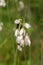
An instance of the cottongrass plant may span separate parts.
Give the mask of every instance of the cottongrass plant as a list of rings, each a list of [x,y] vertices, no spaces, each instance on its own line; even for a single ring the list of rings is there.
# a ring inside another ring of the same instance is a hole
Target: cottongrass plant
[[[32,58],[32,65],[36,65],[34,64],[38,65],[42,65],[40,63],[40,39],[42,44],[42,39],[41,41],[42,37],[41,39],[42,35],[42,32],[39,33],[40,30],[41,32],[43,25],[42,27],[42,23],[43,19],[39,17],[41,16],[42,18],[42,6],[41,8],[42,5],[41,4],[42,0],[40,1],[41,0],[37,0],[37,2],[35,2],[35,0],[34,1],[30,0],[32,1],[28,0],[16,0],[16,3],[14,2],[15,0],[0,0],[0,20],[3,20],[3,22],[0,22],[0,34],[1,32],[0,37],[0,61],[2,58],[2,62],[0,62],[0,65],[27,65],[31,65],[28,63],[31,63],[31,59],[29,58]],[[34,30],[31,37],[32,39],[33,45],[32,43],[32,48],[30,48],[28,50],[27,46],[30,47],[31,43],[30,36],[28,33],[30,32],[30,28],[31,28],[30,24],[26,22],[23,21],[25,20],[19,19],[14,20],[14,25],[16,25],[16,28],[14,30],[14,36],[16,40],[15,40],[14,40],[12,30],[13,26],[13,19],[17,18],[15,17],[19,18],[17,17],[23,17],[27,20],[32,21],[29,23],[31,23]],[[16,41],[17,47],[17,48],[16,53],[15,50],[16,44],[14,48],[14,44],[15,42],[14,41]],[[19,53],[21,54],[17,53],[17,49],[19,51],[21,51],[21,53]],[[19,59],[20,61],[18,61],[18,57],[16,56],[19,56]],[[23,55],[25,57],[25,61],[23,57]],[[26,45],[26,49],[24,48]],[[13,64],[13,60],[14,60],[14,64]],[[41,23],[38,22],[41,21]],[[28,64],[26,64],[27,61]],[[15,63],[18,62],[17,64]],[[40,6],[39,4],[40,2]],[[4,26],[4,30],[3,28]],[[23,60],[23,64],[22,63]],[[18,63],[20,62],[20,64]],[[37,5],[39,6],[36,6]],[[3,25],[4,24],[6,25]],[[22,52],[23,51],[23,54]]]
[[[16,19],[14,22],[17,27],[17,28],[15,28],[15,30],[14,30],[14,35],[16,37],[16,42],[17,42],[17,48],[19,51],[22,51],[22,50],[24,46],[30,46],[31,44],[30,38],[28,34],[28,32],[26,32],[26,29],[28,29],[29,30],[29,28],[31,28],[30,24],[23,22],[22,19]],[[25,29],[25,28],[27,28]]]

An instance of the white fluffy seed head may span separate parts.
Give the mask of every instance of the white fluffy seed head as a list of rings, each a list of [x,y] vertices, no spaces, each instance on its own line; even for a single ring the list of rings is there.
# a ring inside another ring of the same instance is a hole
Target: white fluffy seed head
[[[19,1],[19,3],[22,10],[24,7],[24,3],[21,1]]]
[[[13,22],[16,24],[19,24],[20,23],[22,19],[17,19]]]
[[[21,28],[20,33],[20,35],[22,35],[24,31],[24,28]]]
[[[20,46],[24,47],[24,40],[22,39],[20,43]]]
[[[18,11],[20,11],[24,9],[24,5],[23,1],[19,1],[19,4]]]
[[[17,29],[16,28],[14,36],[15,34],[16,38],[19,34],[19,30]]]
[[[0,1],[0,6],[5,7],[6,5],[5,1],[3,0]]]
[[[23,36],[18,36],[16,40],[17,43],[20,43],[23,38]]]
[[[0,6],[2,6],[2,2],[0,2]]]
[[[22,51],[22,47],[19,45],[18,44],[17,49],[20,51]]]
[[[24,35],[23,34],[25,35],[25,29],[23,28],[21,28],[20,33],[20,35]]]
[[[25,38],[25,43],[26,47],[28,44],[30,47],[31,43],[30,39],[28,35],[26,35]]]
[[[24,24],[25,28],[29,29],[31,27],[30,24],[26,23]]]

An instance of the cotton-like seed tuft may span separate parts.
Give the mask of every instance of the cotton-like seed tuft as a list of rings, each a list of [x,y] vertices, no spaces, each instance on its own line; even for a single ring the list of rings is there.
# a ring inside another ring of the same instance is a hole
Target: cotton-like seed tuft
[[[29,29],[31,27],[30,24],[26,23],[24,24],[25,28]]]

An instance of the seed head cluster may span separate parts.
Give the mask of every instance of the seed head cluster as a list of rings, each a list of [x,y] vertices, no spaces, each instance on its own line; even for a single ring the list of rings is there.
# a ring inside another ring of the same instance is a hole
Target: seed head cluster
[[[31,27],[30,24],[26,23],[22,24],[22,19],[16,19],[14,22],[16,26],[19,26],[15,29],[14,34],[15,38],[16,36],[17,48],[19,51],[22,51],[23,47],[26,46],[30,46],[31,44],[30,38],[28,34],[25,29],[25,28],[28,29]]]

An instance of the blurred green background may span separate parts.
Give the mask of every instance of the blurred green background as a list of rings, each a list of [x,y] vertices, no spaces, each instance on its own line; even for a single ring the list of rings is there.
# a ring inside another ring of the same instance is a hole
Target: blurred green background
[[[19,11],[17,11],[18,5],[18,3],[19,1],[21,0],[19,0],[18,1],[18,2],[14,2],[16,1],[14,0],[5,0],[6,2],[6,7],[0,7],[0,21],[2,21],[4,23],[3,28],[3,29],[0,33],[0,65],[43,65],[43,0],[22,0],[20,1],[23,1],[25,6],[23,10]],[[30,23],[31,26],[33,30],[32,31],[30,37],[31,41],[31,45],[29,49],[29,47],[26,47],[25,50],[24,48],[22,52],[17,51],[16,48],[16,43],[15,38],[13,32],[13,28],[15,27],[14,22],[14,20],[18,18],[22,18],[23,17],[24,18],[26,22]]]

